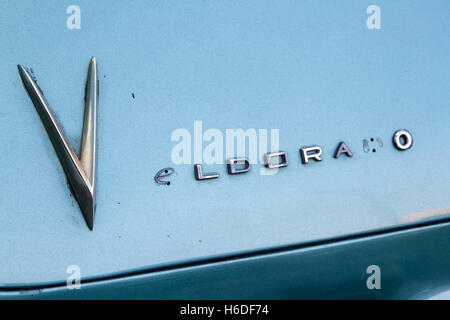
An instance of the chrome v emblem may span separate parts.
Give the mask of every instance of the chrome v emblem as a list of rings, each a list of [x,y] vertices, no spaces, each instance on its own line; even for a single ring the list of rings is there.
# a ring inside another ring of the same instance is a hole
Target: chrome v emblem
[[[46,100],[41,90],[33,78],[23,66],[18,65],[18,69],[23,83],[41,119],[56,152],[74,193],[89,229],[93,230],[95,205],[95,183],[96,149],[97,115],[98,95],[98,85],[97,66],[95,56],[90,61],[85,91],[85,105],[80,158],[78,158],[57,122],[55,117],[52,113]]]

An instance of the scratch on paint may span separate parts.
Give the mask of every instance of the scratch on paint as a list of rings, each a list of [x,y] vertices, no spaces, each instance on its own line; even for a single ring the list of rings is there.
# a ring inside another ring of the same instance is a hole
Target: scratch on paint
[[[406,223],[421,221],[436,217],[450,215],[450,207],[442,207],[444,208],[433,209],[417,212],[409,214],[401,218],[401,222]]]

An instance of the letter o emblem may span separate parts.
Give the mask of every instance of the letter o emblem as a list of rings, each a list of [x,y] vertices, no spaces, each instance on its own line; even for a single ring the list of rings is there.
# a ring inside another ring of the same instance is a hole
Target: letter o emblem
[[[398,150],[403,151],[407,150],[411,148],[413,144],[413,138],[411,134],[408,130],[402,129],[397,131],[396,131],[393,137],[393,141],[394,145]]]

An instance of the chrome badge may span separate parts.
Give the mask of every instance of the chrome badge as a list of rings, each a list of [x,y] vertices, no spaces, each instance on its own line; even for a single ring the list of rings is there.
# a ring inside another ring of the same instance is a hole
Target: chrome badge
[[[18,65],[19,74],[26,89],[41,119],[56,152],[74,193],[89,229],[93,230],[95,205],[95,182],[96,148],[97,115],[98,95],[98,85],[97,66],[95,57],[93,57],[90,62],[88,70],[85,93],[85,102],[84,119],[82,133],[82,139],[80,151],[80,158],[78,158],[52,113],[46,100],[42,92],[36,82],[27,70],[23,66]]]

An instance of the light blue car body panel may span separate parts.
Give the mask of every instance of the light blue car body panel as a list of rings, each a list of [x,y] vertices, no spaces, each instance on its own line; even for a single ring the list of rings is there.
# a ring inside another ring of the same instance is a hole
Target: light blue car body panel
[[[65,284],[14,291],[0,291],[0,299],[161,299],[351,299],[443,299],[450,294],[450,255],[447,254],[450,237],[450,223],[440,224],[347,240],[262,253],[237,257],[220,261],[201,262],[189,265],[175,265],[169,268],[148,270],[139,273],[99,279],[83,283],[80,290],[68,289]],[[381,271],[380,289],[368,290],[367,279],[372,273],[366,270],[376,262]]]
[[[339,248],[370,242],[361,237],[365,234],[449,220],[450,216],[450,125],[450,30],[448,1],[377,1],[383,19],[380,31],[366,28],[366,8],[373,2],[361,1],[118,1],[77,1],[81,9],[81,30],[66,29],[67,1],[3,1],[0,5],[1,73],[0,100],[0,286],[11,297],[20,289],[58,286],[66,282],[68,265],[78,265],[90,289],[75,295],[89,297],[109,288],[108,281],[94,281],[110,276],[113,288],[142,282],[142,286],[162,286],[142,289],[150,297],[202,297],[202,286],[175,294],[162,282],[167,273],[141,273],[150,270],[217,259],[347,237],[346,242],[336,243]],[[31,67],[44,94],[76,150],[81,139],[84,87],[88,62],[95,55],[99,64],[100,94],[98,117],[97,202],[94,231],[88,230],[49,139],[20,80],[16,64]],[[203,128],[232,129],[280,129],[280,148],[289,154],[289,166],[270,176],[260,175],[261,164],[254,165],[248,174],[228,176],[225,164],[204,165],[206,171],[218,171],[222,176],[215,181],[195,182],[192,164],[174,165],[171,159],[173,130],[186,127],[193,135],[193,121],[202,120]],[[314,253],[325,249],[310,247],[280,254],[305,270],[296,281],[304,281],[315,268]],[[345,259],[356,259],[358,272],[349,288],[364,286],[365,264],[375,264],[363,249],[355,251]],[[391,140],[395,130],[406,128],[414,135],[414,146],[404,153],[395,149]],[[298,148],[315,144],[323,146],[323,161],[302,165]],[[207,266],[216,270],[204,283],[215,277],[226,287],[227,271],[233,279],[233,268],[227,269],[228,262],[242,266],[242,262],[231,260]],[[159,169],[170,166],[176,169],[170,186],[157,186],[152,178]],[[427,249],[445,255],[450,247],[449,238],[441,234],[436,250],[430,242],[417,253],[426,256]],[[379,245],[378,257],[385,250],[387,261],[382,268],[394,268],[399,261],[388,256],[401,254],[400,249]],[[170,276],[201,277],[201,265],[170,270]],[[362,139],[382,137],[385,146],[367,154],[362,149]],[[345,141],[354,153],[354,158],[332,158],[339,141]],[[287,297],[289,292],[260,294],[254,288],[241,291],[243,297]],[[338,255],[330,255],[327,268],[342,268],[348,261]],[[252,263],[260,259],[276,274],[275,256],[252,256]],[[427,241],[433,240],[432,229],[448,233],[448,225],[427,226]],[[50,297],[71,297],[63,288],[47,291]],[[423,233],[417,228],[407,236],[418,243]],[[308,297],[297,282],[292,296]],[[392,273],[392,294],[385,297],[395,297],[396,273]],[[227,297],[240,296],[236,288],[222,294]],[[204,296],[221,297],[221,292],[212,293],[213,284]],[[337,296],[351,296],[344,285]],[[140,273],[120,282],[120,275]],[[412,260],[420,266],[427,258]],[[317,287],[327,279],[317,278]],[[114,290],[113,296],[127,296]],[[443,278],[448,286],[448,271]],[[402,243],[402,249],[414,250]]]

